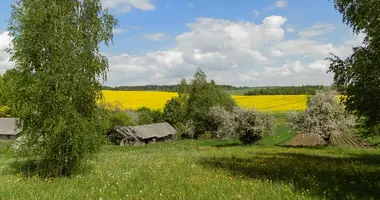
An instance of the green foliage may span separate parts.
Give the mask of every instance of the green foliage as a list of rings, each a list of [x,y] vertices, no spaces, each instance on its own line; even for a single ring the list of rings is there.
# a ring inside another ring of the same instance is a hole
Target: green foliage
[[[261,88],[253,89],[245,93],[243,94],[247,96],[260,95],[314,95],[316,91],[324,88],[324,86],[320,85],[312,86],[314,85],[308,85],[304,86],[299,86],[279,87],[273,87]]]
[[[15,69],[11,69],[6,71],[6,72],[3,76],[4,83],[3,88],[2,95],[0,98],[0,105],[2,104],[6,106],[8,111],[7,110],[7,115],[11,117],[17,117],[19,116],[20,106],[18,101],[19,95],[19,93],[23,92],[23,89],[18,88],[17,85],[19,82],[19,78],[17,77],[21,76],[21,73]]]
[[[184,78],[182,80],[178,90],[179,96],[173,98],[166,103],[163,114],[164,120],[173,125],[182,124],[180,127],[187,127],[188,133],[184,135],[196,138],[208,131],[213,131],[213,122],[210,118],[210,109],[215,106],[218,106],[229,111],[230,111],[234,108],[236,104],[234,100],[226,91],[221,88],[212,80],[208,83],[206,75],[201,69],[198,69],[194,75],[194,76],[189,85]]]
[[[181,122],[174,125],[173,125],[177,132],[176,134],[176,138],[179,139],[190,139],[194,138],[194,132],[195,128],[194,124],[192,120],[188,120],[187,122],[181,123]]]
[[[168,122],[169,124],[174,125],[178,123],[183,123],[185,120],[185,112],[183,99],[182,101],[180,97],[175,97],[169,100],[168,100],[164,107],[163,112],[163,117],[164,121]]]
[[[331,62],[329,72],[334,72],[334,85],[339,88],[344,88],[346,98],[342,99],[347,110],[364,119],[365,125],[371,129],[380,123],[380,78],[379,80],[380,72],[379,66],[380,64],[380,37],[379,33],[380,29],[380,21],[378,20],[380,16],[380,2],[376,0],[361,1],[351,0],[334,0],[336,9],[343,15],[343,21],[352,28],[355,33],[362,33],[366,35],[362,46],[354,47],[352,55],[347,58],[342,59],[334,55],[327,59]]]
[[[23,122],[24,147],[38,162],[44,172],[52,176],[70,175],[98,150],[103,137],[104,129],[97,103],[101,96],[101,85],[99,81],[105,78],[108,67],[108,61],[100,52],[100,43],[104,42],[107,46],[112,39],[112,29],[117,24],[117,20],[102,9],[100,0],[80,0],[62,1],[40,0],[17,0],[12,5],[12,13],[8,29],[13,39],[12,43],[13,49],[9,51],[12,55],[11,60],[15,61],[15,90],[10,90],[16,95],[15,102],[19,115]]]
[[[243,144],[252,144],[262,139],[263,135],[273,135],[275,130],[275,121],[274,117],[269,113],[260,112],[253,110],[247,110],[239,108],[235,108],[234,112],[236,124],[236,135],[238,135],[240,140]]]
[[[154,85],[134,86],[119,86],[115,87],[105,86],[102,87],[103,90],[107,90],[126,91],[160,91],[173,92],[177,92],[184,91],[182,87],[182,82],[186,83],[187,85],[187,81],[185,79],[181,79],[181,84],[171,85]],[[219,85],[217,86],[227,91],[233,92],[235,91],[239,93],[239,94],[243,94],[245,92],[239,92],[242,90],[246,91],[250,90],[250,87],[245,87],[247,86],[242,87],[238,87],[230,85]]]
[[[213,131],[215,136],[222,139],[234,139],[238,138],[243,144],[252,144],[258,141],[265,135],[273,135],[275,131],[275,119],[273,115],[269,113],[260,112],[253,110],[248,110],[235,107],[233,111],[228,111],[222,108],[218,107],[213,107],[210,112],[210,118],[213,123]]]
[[[156,110],[150,109],[146,107],[142,107],[136,110],[137,116],[137,122],[135,122],[139,125],[149,124],[156,123],[160,123],[164,121],[162,112],[160,110]]]
[[[331,140],[331,136],[335,134],[350,134],[354,132],[355,128],[356,121],[355,117],[346,112],[344,106],[337,101],[336,96],[336,91],[330,90],[326,90],[322,91],[318,91],[307,103],[307,108],[305,112],[299,112],[293,111],[288,114],[288,120],[291,128],[297,132],[305,134],[318,134],[325,139],[326,143],[329,144]]]
[[[121,107],[117,106],[111,106],[113,105],[102,103],[99,108],[101,115],[103,118],[103,123],[106,130],[107,131],[117,126],[129,126],[134,125],[134,123],[132,117],[124,110]]]
[[[212,121],[210,121],[209,116],[210,109],[214,106],[219,106],[227,110],[232,110],[236,104],[232,98],[227,92],[220,88],[215,85],[208,82],[205,74],[202,70],[198,69],[194,75],[189,87],[189,93],[187,94],[186,105],[186,116],[193,121],[195,128],[194,133],[194,137],[197,138],[206,131],[212,131]]]

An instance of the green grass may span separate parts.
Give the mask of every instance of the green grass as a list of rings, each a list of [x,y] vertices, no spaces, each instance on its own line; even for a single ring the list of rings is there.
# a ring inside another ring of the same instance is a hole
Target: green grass
[[[265,146],[280,143],[286,138],[286,127],[279,126],[278,129],[280,133],[271,140],[267,138],[263,139],[264,146],[238,146],[235,141],[225,142],[209,140],[205,141],[179,141],[168,143],[158,143],[141,147],[104,146],[97,159],[87,162],[92,167],[82,173],[69,178],[44,179],[37,176],[31,177],[25,177],[11,164],[17,161],[7,150],[0,151],[0,199],[140,199],[298,199],[380,199],[380,151],[375,149],[353,149],[331,148],[316,149],[269,147]],[[7,144],[0,143],[0,149],[6,149]]]

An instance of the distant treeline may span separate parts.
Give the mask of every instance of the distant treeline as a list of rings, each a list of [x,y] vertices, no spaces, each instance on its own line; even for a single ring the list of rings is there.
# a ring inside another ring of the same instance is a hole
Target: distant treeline
[[[295,86],[277,87],[273,87],[261,88],[253,89],[245,93],[244,95],[248,96],[259,95],[314,95],[316,91],[327,87],[328,86],[318,85],[306,85],[304,86]]]
[[[178,85],[155,85],[135,86],[119,86],[117,87],[103,86],[103,90],[110,90],[129,91],[162,91],[173,92],[177,92],[179,87],[179,83]],[[229,85],[217,85],[220,87],[226,90],[234,90],[249,89],[251,88],[246,86],[240,87],[233,86]]]

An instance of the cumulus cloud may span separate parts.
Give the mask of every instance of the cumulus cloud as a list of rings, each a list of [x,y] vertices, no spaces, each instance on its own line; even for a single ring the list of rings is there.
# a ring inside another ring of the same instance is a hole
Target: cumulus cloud
[[[292,33],[295,32],[295,29],[291,26],[288,25],[286,29],[286,30],[288,33]]]
[[[332,81],[331,74],[325,74],[329,64],[324,60],[331,52],[343,57],[350,55],[352,47],[360,44],[365,35],[347,37],[345,40],[334,42],[315,40],[311,37],[306,37],[299,35],[295,38],[289,39],[286,36],[288,26],[286,26],[287,19],[281,16],[267,16],[262,22],[257,24],[249,21],[238,21],[210,18],[198,18],[187,24],[188,30],[179,34],[174,37],[174,45],[170,48],[137,55],[130,54],[108,55],[110,67],[107,84],[112,86],[121,85],[168,84],[174,84],[179,82],[181,78],[190,78],[197,68],[201,67],[207,74],[210,79],[215,79],[218,83],[236,85],[289,85],[312,84],[328,84]],[[7,46],[8,42],[2,42],[10,38],[3,33],[0,38],[0,45]],[[319,30],[328,28],[330,26],[314,26],[310,27]],[[156,40],[161,37],[157,36],[150,39]],[[4,60],[0,52],[0,62]]]
[[[129,12],[134,8],[142,10],[155,10],[155,6],[151,3],[151,0],[101,0],[103,7],[111,9],[113,11],[118,14]]]
[[[335,29],[335,27],[331,24],[316,24],[309,28],[307,28],[303,30],[298,33],[299,36],[305,38],[309,38],[311,37],[323,35]]]
[[[276,1],[275,6],[278,8],[285,8],[287,5],[287,1],[285,0],[278,0],[280,1]]]
[[[113,33],[116,34],[118,34],[126,32],[128,29],[113,29]]]
[[[259,16],[260,12],[257,10],[253,10],[253,14],[256,16]]]
[[[197,67],[201,67],[212,78],[218,77],[218,82],[226,84],[239,85],[281,85],[281,78],[286,79],[286,84],[328,84],[331,80],[331,75],[325,73],[329,64],[324,60],[330,52],[342,56],[350,55],[352,46],[360,43],[362,36],[354,36],[335,46],[330,42],[323,42],[300,36],[290,40],[286,40],[284,26],[287,19],[281,16],[268,16],[259,24],[246,21],[237,21],[209,18],[199,18],[188,24],[189,30],[180,34],[175,37],[175,44],[173,48],[162,51],[158,51],[138,56],[129,55],[110,57],[111,74],[119,77],[124,74],[124,79],[115,78],[110,80],[114,85],[143,83],[148,84],[156,83],[165,84],[174,82],[182,77],[190,77]],[[330,26],[315,25],[310,28],[319,30],[326,29],[331,29]],[[224,78],[219,80],[219,76]]]
[[[155,41],[158,41],[163,40],[169,37],[166,33],[154,33],[150,34],[146,34],[142,36],[146,39],[147,39]]]
[[[4,73],[6,70],[12,68],[13,65],[14,64],[9,61],[10,57],[10,56],[5,50],[8,48],[11,41],[11,37],[10,37],[8,32],[0,32],[0,74]]]

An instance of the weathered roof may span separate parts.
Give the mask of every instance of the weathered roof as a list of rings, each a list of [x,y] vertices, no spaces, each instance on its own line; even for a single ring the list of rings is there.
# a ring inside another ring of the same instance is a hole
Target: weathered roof
[[[123,127],[118,127],[119,131],[126,131],[129,129],[133,131],[135,135],[142,139],[155,138],[153,137],[160,138],[165,137],[171,135],[175,135],[176,133],[176,131],[170,124],[166,123],[156,123],[154,124],[150,124],[137,126]]]
[[[16,118],[0,118],[0,135],[18,135],[21,131],[21,129],[17,127],[17,123],[18,119]]]

